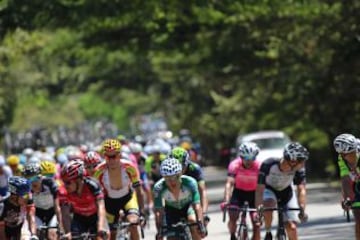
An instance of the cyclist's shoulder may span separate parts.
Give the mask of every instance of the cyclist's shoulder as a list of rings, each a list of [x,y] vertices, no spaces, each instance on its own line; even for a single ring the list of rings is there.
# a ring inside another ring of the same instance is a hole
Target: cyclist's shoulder
[[[197,186],[197,182],[196,181],[193,177],[185,175],[182,175],[181,178],[181,185],[188,186],[193,186],[193,185]]]

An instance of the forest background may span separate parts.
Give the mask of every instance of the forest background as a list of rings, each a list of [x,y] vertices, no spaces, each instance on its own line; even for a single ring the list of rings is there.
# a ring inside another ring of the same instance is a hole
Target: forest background
[[[213,0],[185,1],[167,0],[128,1],[114,0],[60,0],[42,1],[2,0],[0,4],[0,126],[7,127],[14,131],[23,131],[37,124],[50,129],[60,125],[70,127],[89,119],[106,118],[116,123],[119,129],[129,129],[135,116],[157,112],[162,112],[171,130],[177,131],[187,127],[201,143],[204,157],[214,164],[219,164],[218,153],[221,148],[234,146],[235,140],[239,133],[268,129],[280,129],[309,148],[311,155],[308,165],[308,173],[315,178],[334,177],[336,173],[336,159],[332,144],[333,137],[343,132],[349,132],[359,136],[360,106],[360,1],[312,0],[259,0],[255,1]]]

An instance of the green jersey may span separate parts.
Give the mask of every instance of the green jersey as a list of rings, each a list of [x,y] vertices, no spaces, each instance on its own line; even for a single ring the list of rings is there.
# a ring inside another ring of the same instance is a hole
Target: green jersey
[[[353,180],[355,180],[357,174],[358,175],[360,172],[360,171],[359,167],[356,168],[356,172],[352,171],[351,170],[346,161],[339,155],[338,159],[338,163],[340,175],[340,177],[348,176]]]
[[[181,187],[180,194],[177,200],[170,191],[165,182],[164,178],[161,179],[155,184],[153,192],[154,192],[154,202],[155,208],[162,208],[167,206],[178,209],[182,209],[188,205],[193,204],[200,203],[200,195],[198,190],[198,186],[196,180],[191,177],[182,174],[181,179]]]

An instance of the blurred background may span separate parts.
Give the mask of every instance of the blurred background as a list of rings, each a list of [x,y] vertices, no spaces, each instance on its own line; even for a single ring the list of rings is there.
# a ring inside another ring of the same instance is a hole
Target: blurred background
[[[191,137],[191,143],[201,155],[203,165],[227,166],[233,155],[239,136],[247,133],[268,130],[279,130],[308,147],[311,153],[308,165],[308,175],[314,179],[331,179],[337,177],[336,157],[331,142],[338,133],[349,132],[359,137],[360,104],[360,1],[298,0],[219,1],[215,0],[181,1],[62,0],[42,1],[3,0],[0,5],[0,120],[2,149],[4,154],[16,153],[25,147],[40,148],[83,142],[97,142],[109,136],[122,135],[145,142],[160,137],[176,143],[182,137]]]

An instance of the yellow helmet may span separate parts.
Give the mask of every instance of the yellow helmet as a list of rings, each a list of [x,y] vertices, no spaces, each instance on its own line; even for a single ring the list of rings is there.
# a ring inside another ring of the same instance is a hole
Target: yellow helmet
[[[44,176],[51,176],[55,175],[56,171],[56,167],[55,163],[54,163],[50,161],[42,161],[40,165],[41,170],[41,174]]]
[[[192,144],[189,142],[185,141],[181,143],[180,146],[181,147],[186,150],[190,150],[192,148]]]
[[[117,152],[119,153],[121,149],[121,143],[116,139],[107,139],[103,142],[102,147],[102,153]]]
[[[10,165],[18,165],[20,161],[20,158],[16,155],[11,155],[9,156],[8,156],[7,160],[7,164]]]

